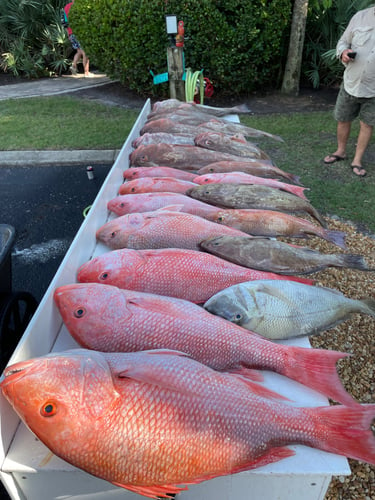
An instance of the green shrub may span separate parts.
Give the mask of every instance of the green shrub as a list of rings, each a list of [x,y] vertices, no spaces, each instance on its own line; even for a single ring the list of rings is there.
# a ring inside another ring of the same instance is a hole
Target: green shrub
[[[289,26],[291,13],[291,0],[218,0],[187,0],[183,2],[174,0],[77,0],[71,10],[70,19],[73,30],[93,62],[110,76],[118,78],[130,88],[144,93],[165,91],[168,84],[154,86],[150,70],[157,74],[167,72],[166,48],[169,44],[165,24],[165,14],[175,14],[185,25],[185,42],[184,51],[186,66],[194,71],[203,69],[205,75],[213,82],[216,92],[238,94],[262,87],[275,87],[275,80],[280,74],[280,59],[282,39]]]

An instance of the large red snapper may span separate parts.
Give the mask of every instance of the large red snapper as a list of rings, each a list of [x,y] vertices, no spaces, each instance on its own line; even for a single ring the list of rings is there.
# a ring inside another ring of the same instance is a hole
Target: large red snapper
[[[338,406],[310,408],[297,408],[246,392],[233,377],[222,375],[177,353],[155,352],[124,354],[108,354],[77,349],[20,362],[8,368],[1,386],[4,395],[28,427],[56,455],[93,475],[150,498],[168,497],[186,488],[180,485],[196,483],[216,477],[256,468],[293,455],[294,451],[285,446],[292,444],[301,444],[375,464],[374,437],[369,426],[375,414],[374,405],[357,405],[354,409]]]
[[[326,395],[339,402],[350,405],[357,404],[345,390],[336,372],[336,361],[348,355],[339,352],[282,345],[276,344],[222,318],[206,311],[201,307],[186,300],[120,289],[113,286],[93,283],[60,286],[55,290],[54,299],[69,332],[81,346],[99,351],[116,352],[126,352],[164,348],[185,352],[198,361],[220,371],[233,371],[246,375],[249,369],[270,370],[295,380]]]
[[[192,181],[196,177],[196,173],[188,172],[170,167],[157,166],[159,167],[135,167],[126,169],[123,173],[124,179],[131,180],[138,178],[149,177],[172,177],[183,180]]]
[[[210,254],[198,251],[185,249],[168,249],[142,250],[123,249],[105,253],[85,263],[78,269],[77,278],[79,282],[96,282],[116,286],[120,288],[176,297],[199,303],[204,302],[218,292],[231,285],[242,282],[261,279],[275,279],[279,280],[281,276],[271,273],[254,270],[242,267]]]
[[[119,194],[122,195],[135,193],[156,192],[172,192],[185,193],[189,189],[197,185],[193,182],[172,177],[142,177],[142,178],[130,180],[122,184],[119,189]]]
[[[112,249],[128,248],[139,249],[166,248],[185,248],[199,250],[199,242],[210,237],[222,235],[245,236],[247,234],[235,229],[215,223],[194,215],[176,211],[181,208],[171,206],[151,212],[134,213],[121,216],[108,222],[99,228],[96,233],[96,238]]]
[[[120,216],[131,213],[142,212],[149,212],[170,206],[179,206],[182,212],[185,212],[205,218],[209,220],[213,220],[218,211],[218,208],[195,199],[189,197],[179,193],[165,192],[151,192],[147,193],[121,195],[114,198],[107,203],[108,210],[109,210]]]
[[[213,183],[255,184],[269,186],[289,192],[303,199],[307,199],[303,191],[308,188],[294,185],[278,181],[278,180],[270,178],[266,178],[238,171],[240,172],[220,173],[215,173],[195,176],[192,182],[202,185]]]

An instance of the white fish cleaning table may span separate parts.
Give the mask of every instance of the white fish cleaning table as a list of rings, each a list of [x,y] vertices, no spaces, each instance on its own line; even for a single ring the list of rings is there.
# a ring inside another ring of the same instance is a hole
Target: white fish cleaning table
[[[0,453],[0,477],[11,498],[15,500],[39,500],[43,498],[50,500],[66,499],[77,500],[136,500],[142,497],[85,473],[53,455],[26,427],[19,419],[4,397],[0,393],[0,424],[1,430]],[[76,282],[76,270],[91,258],[111,250],[95,240],[96,229],[115,216],[107,211],[107,202],[118,194],[119,187],[123,181],[123,172],[129,165],[129,155],[132,150],[131,142],[138,136],[150,110],[149,99],[145,104],[131,132],[123,146],[98,195],[59,268],[36,312],[8,364],[53,352],[79,347],[69,334],[53,301],[53,293],[57,287]],[[346,458],[307,447],[298,445],[289,447],[295,451],[295,455],[278,462],[250,471],[218,478],[195,485],[177,496],[182,500],[277,500],[323,500],[332,476],[349,475],[350,471]],[[266,386],[289,398],[295,406],[320,406],[328,404],[328,400],[319,394],[291,380],[271,372],[264,372]],[[311,347],[307,338],[301,338],[283,343]]]

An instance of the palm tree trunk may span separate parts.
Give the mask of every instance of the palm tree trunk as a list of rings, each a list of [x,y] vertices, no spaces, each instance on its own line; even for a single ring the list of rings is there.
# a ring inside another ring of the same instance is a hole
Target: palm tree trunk
[[[295,0],[294,3],[293,14],[290,38],[287,60],[282,83],[281,92],[285,94],[291,94],[298,95],[299,91],[299,85],[301,69],[303,48],[304,44],[305,33],[308,4],[308,0]]]

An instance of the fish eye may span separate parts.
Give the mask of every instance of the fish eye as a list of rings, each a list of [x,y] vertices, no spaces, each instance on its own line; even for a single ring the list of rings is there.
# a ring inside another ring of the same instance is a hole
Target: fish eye
[[[237,322],[239,322],[243,319],[243,315],[240,313],[236,313],[238,314],[235,314],[233,318],[233,322],[239,323]]]
[[[214,172],[214,168],[210,168],[209,170],[210,172]]]
[[[219,216],[217,220],[222,222],[224,219],[222,216]]]
[[[131,192],[135,192],[135,188],[133,188],[135,187],[131,188]]]
[[[117,232],[118,231],[113,231],[111,234],[111,238],[114,238],[116,236]]]
[[[55,402],[51,401],[47,401],[47,402],[43,404],[40,411],[41,415],[45,417],[49,417],[54,416],[57,412],[57,406]]]
[[[86,313],[86,312],[85,308],[81,307],[77,308],[74,312],[74,316],[79,319],[80,318],[82,318]]]
[[[108,272],[103,272],[99,277],[100,280],[106,280],[108,278],[109,274]]]
[[[124,208],[122,207],[124,207],[124,203],[122,201],[120,204],[120,207]]]

